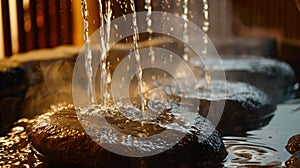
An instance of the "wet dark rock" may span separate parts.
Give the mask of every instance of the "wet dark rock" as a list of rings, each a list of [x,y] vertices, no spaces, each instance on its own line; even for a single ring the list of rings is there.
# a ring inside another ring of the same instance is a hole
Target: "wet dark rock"
[[[5,97],[12,96],[18,96],[24,91],[26,87],[26,83],[25,72],[23,68],[22,68],[20,64],[12,61],[6,60],[1,60],[0,65],[0,99]]]
[[[217,82],[215,87],[216,91],[216,95],[207,95],[209,92],[204,91],[199,93],[200,105],[199,114],[207,116],[208,111],[212,102],[219,103],[217,102],[225,101],[225,106],[221,118],[216,129],[220,131],[222,135],[230,135],[243,134],[247,131],[256,129],[261,127],[267,125],[273,116],[276,106],[271,103],[269,98],[266,94],[254,87],[248,84],[244,83],[236,83],[226,82],[226,88],[223,87],[225,86],[224,82]]]
[[[106,150],[99,145],[88,136],[82,127],[76,115],[74,107],[70,105],[68,106],[62,106],[54,108],[49,112],[42,115],[35,121],[29,131],[28,137],[35,149],[47,157],[49,162],[54,163],[63,164],[69,167],[156,167],[212,167],[221,163],[227,154],[223,143],[219,134],[210,123],[202,117],[198,116],[192,129],[194,133],[187,133],[181,141],[170,149],[156,155],[144,157],[128,157],[115,154]],[[107,115],[106,120],[120,130],[134,130],[146,135],[154,130],[159,131],[166,129],[156,124],[142,124],[136,121],[124,122],[129,119],[119,114],[116,116]],[[203,135],[207,134],[207,131],[213,131],[206,140],[200,141]],[[111,142],[111,146],[116,148],[120,145],[116,142]],[[114,114],[110,112],[108,114]],[[133,135],[137,136],[141,134]]]
[[[20,114],[20,110],[23,100],[27,87],[27,82],[24,69],[21,66],[21,65],[15,62],[7,60],[1,60],[0,65],[0,135],[4,135],[7,131],[9,131],[12,126],[13,123],[19,118]]]
[[[287,168],[299,168],[300,166],[300,151],[298,151],[294,153],[289,160],[286,161],[285,164]]]
[[[286,148],[286,149],[289,153],[293,154],[298,151],[300,151],[300,134],[298,134],[293,136],[289,139],[288,143],[285,148]]]
[[[273,59],[269,59],[261,57],[248,55],[241,56],[235,56],[223,58],[222,61],[226,77],[226,80],[231,81],[248,83],[254,86],[263,91],[270,96],[272,102],[277,103],[290,99],[294,97],[297,90],[296,78],[293,70],[287,63],[283,62]],[[214,66],[214,62],[212,59],[208,66],[212,73],[211,75],[215,74],[216,75],[222,71],[221,67]]]
[[[285,147],[288,152],[292,154],[292,155],[285,163],[287,167],[288,168],[296,168],[300,167],[300,134],[299,134],[292,136],[289,140],[287,145]]]
[[[0,135],[4,135],[9,131],[12,126],[14,122],[18,120],[20,116],[20,111],[23,99],[22,97],[8,97],[0,100]]]
[[[191,102],[199,101],[199,112],[202,116],[207,117],[211,107],[210,115],[210,119],[213,123],[217,125],[217,130],[223,135],[244,135],[247,131],[255,129],[267,125],[273,116],[276,106],[270,102],[270,98],[263,92],[255,87],[250,85],[246,83],[239,82],[233,83],[235,82],[214,81],[213,87],[214,93],[212,93],[212,88],[206,88],[205,85],[206,85],[204,80],[199,82],[199,86],[197,91],[183,91],[180,93],[172,93],[170,86],[162,83],[158,84],[158,81],[155,85],[158,87],[162,87],[170,97],[176,97],[179,101],[183,97],[178,95],[183,94],[186,99]],[[224,109],[222,109],[222,103],[225,103]],[[217,119],[221,116],[220,120]],[[171,87],[175,88],[174,86]]]

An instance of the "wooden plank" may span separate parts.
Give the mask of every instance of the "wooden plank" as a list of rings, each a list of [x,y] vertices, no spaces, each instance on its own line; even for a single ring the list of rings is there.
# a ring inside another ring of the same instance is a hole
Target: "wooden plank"
[[[60,31],[61,43],[64,44],[71,44],[72,42],[72,20],[71,4],[70,0],[60,0],[59,7],[60,5],[60,11],[59,9],[60,17],[60,24],[59,22],[60,27]]]
[[[18,29],[19,41],[18,39],[19,47],[19,52],[25,52],[27,47],[26,46],[26,35],[24,27],[24,18],[23,1],[21,0],[15,0],[17,4],[17,15],[18,25]]]
[[[36,20],[36,10],[35,6],[36,6],[35,0],[31,0],[27,9],[24,9],[24,27],[26,34],[26,45],[27,43],[26,50],[28,51],[33,49],[37,49],[38,47],[38,34]]]
[[[47,2],[48,10],[48,14],[47,14],[49,25],[48,23],[49,29],[49,47],[54,47],[60,44],[59,31],[60,30],[59,27],[60,18],[59,17],[59,0],[48,0]]]
[[[4,36],[5,56],[11,56],[12,54],[11,38],[10,23],[9,10],[8,1],[6,0],[1,0],[2,10],[2,14],[3,28]]]
[[[3,35],[3,26],[0,26],[0,60],[4,58],[5,56],[4,40]],[[2,18],[2,3],[0,3],[0,25],[3,25]]]
[[[48,4],[46,0],[36,0],[36,20],[38,35],[38,40],[37,38],[38,44],[38,48],[45,48],[49,47],[49,37],[51,33],[51,31],[49,34],[49,27],[48,8]]]

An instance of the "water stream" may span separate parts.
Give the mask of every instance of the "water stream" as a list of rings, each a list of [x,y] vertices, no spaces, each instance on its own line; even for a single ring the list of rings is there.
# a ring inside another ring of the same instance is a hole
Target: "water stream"
[[[204,34],[203,39],[204,45],[202,50],[202,54],[206,55],[207,53],[208,36],[207,34],[209,30],[209,5],[207,0],[202,0],[203,4],[203,13],[204,19],[202,27],[203,32],[204,30],[205,36]]]
[[[152,13],[152,9],[151,0],[145,0],[145,10],[147,10],[147,15],[146,19],[147,27],[147,31],[149,34],[148,40],[151,45],[153,31],[152,28],[152,21],[151,17]],[[155,56],[152,46],[149,47],[150,50],[149,55],[151,58],[151,63],[154,63],[155,61]]]
[[[93,77],[92,58],[92,52],[90,48],[89,30],[89,26],[88,19],[89,14],[86,0],[81,0],[81,9],[84,25],[84,30],[83,37],[85,41],[85,67],[87,75],[88,81],[87,89],[89,100],[89,105],[95,104],[96,103],[96,99],[94,90],[93,81]]]
[[[183,34],[184,46],[184,50],[183,59],[186,61],[190,60],[189,59],[189,47],[185,45],[189,42],[188,27],[188,20],[189,4],[189,0],[184,0],[183,3],[183,13],[181,17],[183,18],[185,22],[183,26],[184,29]]]
[[[278,105],[277,109],[273,118],[268,125],[253,131],[248,131],[245,136],[227,136],[223,137],[227,149],[229,154],[226,160],[223,164],[224,167],[281,167],[290,156],[284,149],[289,137],[299,133],[298,125],[299,125],[300,112],[299,108],[300,104],[300,99]],[[6,136],[0,138],[0,166],[29,166],[36,167],[45,164],[41,158],[30,146],[26,134],[26,127],[32,123],[32,120],[26,119],[20,119]],[[101,0],[98,0],[99,8],[100,26],[108,24],[107,29],[100,29],[100,48],[102,51],[100,57],[101,79],[100,83],[101,97],[101,104],[105,106],[109,100],[108,85],[110,78],[109,62],[107,62],[107,52],[110,36],[110,22],[112,18],[111,0],[108,0],[105,5],[106,11],[103,11],[103,5]],[[88,18],[89,14],[87,8],[87,0],[81,0],[81,9],[84,22],[84,32],[83,37],[85,41],[85,67],[88,78],[88,87],[89,105],[96,104],[96,98],[93,83],[92,54],[90,47]],[[137,72],[138,88],[140,99],[140,108],[144,117],[145,101],[142,94],[143,86],[143,82],[142,77],[143,73],[140,64],[140,56],[138,43],[139,37],[134,0],[130,0],[130,7],[133,12],[132,16],[133,20],[132,26],[133,28],[134,58],[137,64]],[[204,21],[201,29],[206,33],[203,37],[204,47],[203,45],[202,54],[207,54],[207,50],[209,25],[208,0],[203,0],[203,11]],[[145,9],[148,11],[146,20],[147,26],[147,30],[150,34],[148,40],[151,41],[152,37],[152,29],[151,10],[152,12],[151,0],[145,0]],[[189,5],[189,0],[183,0],[183,11],[182,18],[188,21]],[[188,27],[185,23],[183,35],[185,40],[188,41]],[[185,46],[183,58],[188,62],[188,47]],[[151,60],[155,58],[154,53],[150,52]],[[209,74],[205,74],[205,78],[209,79]]]
[[[134,35],[133,33],[134,52],[137,68],[137,74],[138,86],[138,90],[140,98],[140,108],[142,112],[144,114],[145,104],[144,98],[142,94],[143,88],[142,73],[142,69],[140,63],[140,57],[138,45],[139,36],[137,23],[136,14],[135,5],[134,0],[130,0],[130,3],[131,9],[133,13],[132,18],[133,16],[133,27]]]
[[[103,27],[99,29],[100,39],[100,66],[101,72],[100,79],[101,104],[107,107],[110,96],[110,95],[108,91],[108,86],[110,74],[109,67],[107,61],[109,44],[110,40],[110,25],[112,17],[112,14],[111,1],[109,0],[105,3],[105,13],[104,15],[103,9],[103,5],[101,0],[98,0],[99,8],[100,27]],[[105,25],[104,19],[106,21],[106,25],[104,28],[104,23]]]

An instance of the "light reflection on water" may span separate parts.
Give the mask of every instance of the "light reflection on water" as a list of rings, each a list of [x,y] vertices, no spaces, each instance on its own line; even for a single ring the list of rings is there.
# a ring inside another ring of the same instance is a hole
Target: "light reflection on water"
[[[225,167],[233,167],[240,166],[244,167],[257,166],[281,167],[284,163],[291,155],[284,149],[287,143],[289,138],[294,135],[300,133],[299,127],[300,111],[300,99],[296,99],[283,104],[278,105],[274,117],[267,126],[264,127],[257,130],[248,131],[246,137],[228,136],[224,138],[224,142],[229,153],[226,161],[224,164]]]
[[[284,166],[284,162],[289,159],[291,155],[285,150],[285,146],[289,138],[296,134],[300,133],[299,127],[300,111],[300,99],[294,100],[284,104],[278,105],[274,117],[268,125],[257,130],[248,131],[246,137],[238,136],[228,136],[224,137],[224,142],[228,151],[229,155],[224,163],[224,167],[279,167]],[[28,142],[26,134],[26,126],[33,121],[26,119],[20,119],[10,133],[4,137],[0,137],[0,166],[23,166],[42,167],[46,166],[36,153],[32,151]]]

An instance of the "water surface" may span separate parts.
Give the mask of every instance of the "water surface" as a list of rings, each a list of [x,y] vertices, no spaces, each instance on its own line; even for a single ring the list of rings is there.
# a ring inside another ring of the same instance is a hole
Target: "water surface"
[[[256,166],[264,166],[279,167],[284,164],[285,161],[288,160],[291,155],[285,150],[285,146],[287,143],[289,138],[296,134],[300,133],[299,127],[300,111],[300,99],[296,99],[277,106],[277,110],[275,111],[275,115],[268,125],[259,129],[247,132],[247,137],[233,136],[228,136],[224,137],[224,142],[229,153],[226,161],[224,164],[225,167],[232,167],[241,166],[245,167]]]

